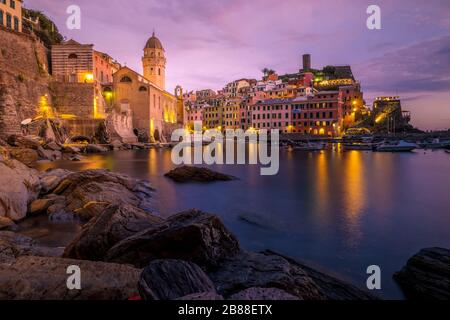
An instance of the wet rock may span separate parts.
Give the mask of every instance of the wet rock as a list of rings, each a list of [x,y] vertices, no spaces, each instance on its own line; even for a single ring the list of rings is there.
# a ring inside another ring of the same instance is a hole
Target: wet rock
[[[209,274],[210,277],[216,286],[218,293],[225,297],[229,297],[246,289],[257,287],[260,288],[276,288],[284,291],[302,300],[325,300],[326,297],[318,286],[308,275],[304,270],[297,266],[293,265],[283,258],[278,256],[243,252],[238,255],[225,261],[217,270]]]
[[[230,296],[228,300],[257,301],[265,301],[267,300],[271,301],[284,300],[282,301],[291,300],[299,300],[299,298],[284,291],[276,288],[250,288]]]
[[[17,225],[10,219],[5,217],[1,217],[0,215],[0,230],[13,230],[17,228]]]
[[[60,145],[53,141],[51,141],[49,142],[44,145],[44,149],[55,151],[62,151],[62,147]]]
[[[111,144],[111,145],[114,150],[118,150],[122,149],[123,145],[121,141],[117,140],[114,140]]]
[[[63,201],[59,201],[50,206],[47,210],[49,220],[53,222],[70,222],[78,219],[74,212],[67,207],[67,203],[64,199]]]
[[[220,295],[216,293],[212,292],[205,292],[203,293],[196,293],[175,299],[173,300],[186,301],[209,301],[224,300],[224,298]]]
[[[90,170],[86,171],[71,173],[63,178],[53,193],[60,195],[65,196],[67,201],[67,209],[73,212],[83,207],[90,202],[105,202],[111,204],[128,204],[139,208],[148,212],[155,212],[153,201],[153,196],[154,190],[148,181],[130,178],[131,177],[122,174],[110,172],[106,170]]]
[[[109,261],[121,263],[129,263],[139,267],[144,267],[151,261],[159,259],[176,259],[188,261],[195,263],[204,269],[217,267],[222,260],[228,257],[233,256],[240,250],[238,241],[225,227],[218,217],[196,210],[191,210],[171,217],[166,220],[120,242],[109,250],[106,259]]]
[[[86,146],[86,153],[91,153],[89,154],[96,153],[104,153],[109,151],[108,149],[100,145],[90,144]]]
[[[193,263],[177,260],[155,260],[148,265],[143,271],[138,282],[138,286],[141,297],[146,300],[171,300],[187,296],[193,294],[205,293],[212,294],[216,294],[214,285],[201,268]]]
[[[88,223],[83,228],[81,232],[65,250],[64,257],[77,259],[97,261],[104,260],[106,252],[117,243],[125,239],[162,221],[159,217],[152,215],[138,208],[128,205],[110,205],[101,213],[95,217]]]
[[[236,178],[232,176],[216,172],[209,169],[205,168],[190,166],[181,166],[165,174],[165,176],[179,183],[194,182],[205,182],[222,181],[226,181],[235,180]]]
[[[394,275],[394,278],[399,284],[405,295],[408,299],[419,300],[450,300],[450,250],[442,248],[428,248],[421,251],[409,259],[405,267]]]
[[[0,183],[0,216],[9,218],[14,221],[20,220],[26,217],[29,203],[36,199],[40,191],[40,187],[39,176],[37,171],[28,167],[22,163],[18,161],[10,159],[0,161],[0,176],[3,181],[7,181],[7,183]]]
[[[75,146],[65,145],[63,145],[63,152],[65,153],[76,154],[81,152],[81,149]]]
[[[16,259],[21,256],[39,256],[56,257],[60,257],[63,252],[63,248],[53,248],[37,246],[33,239],[29,237],[18,234],[14,232],[8,232],[2,231],[0,234],[0,263],[10,262]]]
[[[12,158],[13,158],[21,162],[30,167],[36,166],[35,165],[39,158],[37,151],[33,149],[24,148],[20,148],[10,147],[8,150]]]
[[[65,177],[69,175],[71,172],[67,170],[61,169],[52,169],[45,172],[40,175],[41,189],[42,194],[47,194],[53,191]]]
[[[41,145],[41,138],[38,136],[30,136],[10,135],[7,140],[8,144],[12,146],[17,147],[28,149],[32,149],[37,150]]]
[[[293,259],[268,250],[262,253],[269,256],[281,257],[287,261],[296,268],[300,268],[308,274],[308,275],[320,289],[323,294],[325,295],[327,300],[378,300],[378,298],[372,294],[355,286],[330,275],[312,268]]]
[[[88,222],[89,221],[103,212],[110,204],[106,202],[97,202],[93,201],[86,204],[81,208],[74,211],[77,217],[79,217],[80,221],[84,222]]]
[[[122,265],[48,257],[23,256],[9,263],[0,263],[0,300],[124,300],[136,294],[140,270]],[[66,285],[68,276],[67,269],[71,265],[80,266],[82,279],[81,284],[82,290],[69,290]]]
[[[29,209],[29,214],[34,215],[44,213],[46,213],[48,208],[54,204],[56,200],[52,199],[37,199],[30,204]]]

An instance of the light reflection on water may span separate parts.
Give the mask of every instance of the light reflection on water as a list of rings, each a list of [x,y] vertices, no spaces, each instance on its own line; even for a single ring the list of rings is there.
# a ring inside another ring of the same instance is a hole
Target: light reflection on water
[[[171,161],[170,150],[158,149],[143,151],[127,151],[91,156],[80,162],[64,162],[43,164],[41,169],[51,166],[63,167],[71,170],[80,170],[104,168],[128,174],[135,177],[149,179],[156,188],[160,213],[165,216],[192,208],[197,208],[220,215],[226,224],[237,236],[244,247],[253,250],[263,250],[268,248],[327,269],[362,287],[366,284],[366,267],[375,264],[381,267],[383,274],[383,296],[397,298],[402,297],[392,279],[392,274],[403,266],[409,257],[422,248],[433,246],[450,247],[450,198],[447,193],[450,182],[450,155],[440,152],[417,152],[405,154],[376,153],[354,151],[344,152],[338,145],[331,150],[315,153],[290,150],[282,150],[280,156],[280,173],[275,176],[261,176],[259,166],[227,165],[215,165],[210,168],[239,177],[237,181],[208,184],[175,184],[162,175],[174,167]]]

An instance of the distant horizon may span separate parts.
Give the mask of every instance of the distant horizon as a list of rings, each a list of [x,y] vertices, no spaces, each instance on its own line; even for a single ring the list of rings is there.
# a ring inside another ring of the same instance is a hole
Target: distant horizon
[[[366,23],[368,2],[344,0],[339,3],[319,0],[312,4],[306,1],[282,0],[258,0],[257,5],[237,0],[223,1],[215,0],[207,1],[195,0],[185,4],[182,0],[155,1],[135,0],[132,6],[116,0],[109,1],[107,5],[85,0],[71,1],[25,0],[24,7],[41,11],[55,22],[63,36],[81,43],[93,43],[96,50],[103,51],[124,65],[142,74],[141,60],[143,47],[154,30],[165,48],[167,56],[167,88],[170,93],[179,83],[185,91],[209,89],[218,90],[231,81],[242,78],[261,79],[263,67],[274,69],[279,75],[297,72],[301,67],[301,55],[309,52],[312,56],[312,67],[319,69],[327,65],[351,65],[355,77],[361,84],[365,100],[369,106],[376,96],[401,96],[403,108],[412,112],[412,124],[422,130],[450,130],[450,25],[450,2],[443,0],[431,0],[426,3],[420,0],[392,2],[381,0],[377,3],[382,11],[382,30],[367,30]],[[82,30],[68,30],[65,25],[67,7],[73,4],[80,6],[82,11]]]

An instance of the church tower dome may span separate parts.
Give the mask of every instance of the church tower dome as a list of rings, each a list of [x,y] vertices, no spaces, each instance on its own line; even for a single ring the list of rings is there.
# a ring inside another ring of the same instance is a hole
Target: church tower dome
[[[152,35],[148,40],[145,46],[144,51],[144,55],[142,59],[143,67],[143,74],[145,78],[146,78],[154,84],[164,90],[165,90],[165,74],[166,64],[165,51],[160,40],[156,36],[154,31]]]

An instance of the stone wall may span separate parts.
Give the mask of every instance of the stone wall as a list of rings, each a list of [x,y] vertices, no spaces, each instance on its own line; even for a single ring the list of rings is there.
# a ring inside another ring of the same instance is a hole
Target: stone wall
[[[51,106],[51,99],[49,94],[48,85],[49,81],[47,51],[43,44],[36,40],[31,36],[19,33],[0,27],[0,136],[5,136],[20,133],[21,129],[20,122],[28,118],[35,118],[39,113],[39,103],[41,99],[47,95],[48,102]]]
[[[59,115],[65,114],[70,115],[74,115],[79,118],[84,119],[94,119],[94,110],[95,88],[94,84],[82,83],[74,83],[52,82],[51,85],[51,91],[53,104],[54,108]]]

